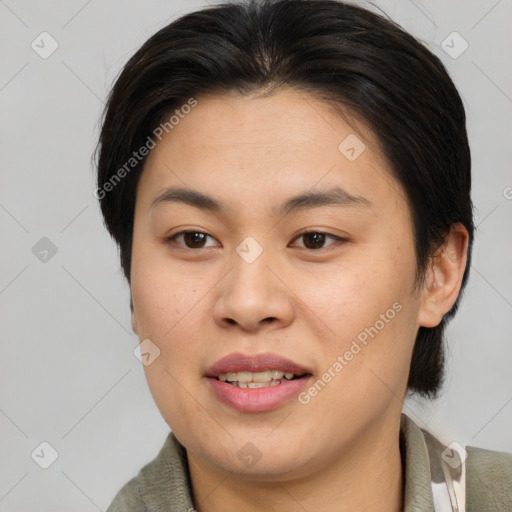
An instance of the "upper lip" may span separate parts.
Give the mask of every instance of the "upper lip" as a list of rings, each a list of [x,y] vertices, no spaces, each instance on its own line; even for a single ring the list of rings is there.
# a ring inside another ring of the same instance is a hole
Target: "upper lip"
[[[223,373],[238,372],[242,371],[255,372],[270,370],[279,370],[297,375],[310,374],[310,370],[295,362],[278,354],[266,353],[251,355],[239,353],[233,353],[222,358],[215,362],[206,372],[206,377],[217,377]]]

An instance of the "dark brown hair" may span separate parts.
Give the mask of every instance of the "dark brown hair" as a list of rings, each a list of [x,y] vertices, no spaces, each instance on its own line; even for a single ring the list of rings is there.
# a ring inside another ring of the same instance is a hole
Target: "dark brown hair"
[[[136,186],[146,160],[137,151],[148,144],[158,126],[180,107],[204,93],[268,94],[285,86],[315,94],[358,115],[373,132],[396,180],[405,192],[411,209],[417,262],[417,282],[422,282],[431,257],[453,224],[461,221],[469,233],[468,263],[463,278],[462,289],[467,282],[474,231],[471,196],[471,161],[464,108],[460,96],[441,61],[419,41],[390,19],[357,6],[334,0],[251,0],[243,3],[226,3],[182,16],[157,32],[132,56],[117,79],[107,102],[98,148],[98,178],[96,191],[107,228],[119,247],[122,268],[129,283]],[[443,380],[444,353],[443,334],[446,324],[458,308],[459,298],[437,328],[420,328],[414,347],[408,384],[409,391],[435,397]]]

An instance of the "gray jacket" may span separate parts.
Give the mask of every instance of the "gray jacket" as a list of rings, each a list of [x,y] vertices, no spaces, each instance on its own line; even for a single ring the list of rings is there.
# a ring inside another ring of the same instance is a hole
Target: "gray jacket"
[[[423,431],[406,415],[402,412],[400,432],[400,443],[405,466],[404,512],[432,512],[452,510],[462,512],[512,512],[512,454],[471,447],[466,447],[467,458],[464,464],[459,464],[462,460],[456,452],[442,445],[427,432]],[[116,495],[107,512],[191,512],[195,510],[192,501],[185,450],[171,431],[157,457],[141,469],[136,477],[130,480]]]

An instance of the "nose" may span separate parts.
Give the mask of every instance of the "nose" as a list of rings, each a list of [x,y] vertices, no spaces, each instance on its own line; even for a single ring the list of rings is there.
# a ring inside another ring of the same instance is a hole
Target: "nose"
[[[217,324],[223,327],[236,326],[245,331],[252,332],[267,328],[280,328],[289,325],[293,320],[295,314],[291,298],[292,293],[287,286],[285,277],[275,262],[272,262],[268,251],[264,250],[262,254],[254,261],[248,262],[237,254],[234,255],[232,269],[221,282],[220,292],[213,308],[213,315]]]

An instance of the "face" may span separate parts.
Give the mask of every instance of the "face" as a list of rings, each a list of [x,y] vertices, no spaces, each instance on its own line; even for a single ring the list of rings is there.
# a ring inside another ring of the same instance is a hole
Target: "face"
[[[403,191],[392,177],[371,133],[352,116],[349,125],[322,100],[285,89],[264,99],[223,95],[198,97],[196,106],[152,149],[138,185],[135,212],[131,276],[133,307],[132,324],[141,341],[149,339],[161,354],[144,368],[150,389],[160,412],[190,455],[208,465],[254,478],[270,473],[286,478],[312,471],[354,450],[368,437],[399,420],[414,341],[422,316],[422,294],[413,293],[416,271],[411,218]]]

